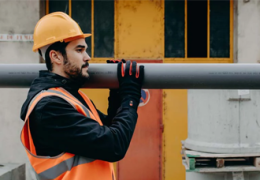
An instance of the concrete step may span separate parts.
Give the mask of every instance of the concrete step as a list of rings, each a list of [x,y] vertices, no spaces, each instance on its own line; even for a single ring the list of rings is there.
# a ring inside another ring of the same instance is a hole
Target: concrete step
[[[4,164],[0,164],[0,180],[24,180],[26,179],[25,170],[25,164],[8,163]]]

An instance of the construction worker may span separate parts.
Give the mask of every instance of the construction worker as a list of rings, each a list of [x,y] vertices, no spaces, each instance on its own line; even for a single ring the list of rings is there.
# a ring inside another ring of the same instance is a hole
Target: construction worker
[[[61,12],[56,12],[47,15],[40,19],[34,30],[34,40],[33,51],[38,51],[41,56],[45,59],[48,71],[41,71],[39,77],[32,82],[27,98],[22,107],[21,112],[21,117],[25,122],[21,135],[21,140],[25,148],[31,164],[35,171],[39,179],[72,180],[114,180],[115,176],[112,163],[120,160],[125,156],[135,129],[138,116],[137,111],[141,95],[141,89],[144,77],[144,66],[138,67],[136,62],[127,61],[125,64],[121,61],[107,61],[110,63],[117,62],[117,70],[119,85],[119,89],[110,89],[108,115],[105,115],[97,109],[90,99],[78,89],[90,78],[88,72],[90,57],[86,52],[87,46],[85,38],[90,36],[90,34],[83,34],[77,23],[66,14]]]

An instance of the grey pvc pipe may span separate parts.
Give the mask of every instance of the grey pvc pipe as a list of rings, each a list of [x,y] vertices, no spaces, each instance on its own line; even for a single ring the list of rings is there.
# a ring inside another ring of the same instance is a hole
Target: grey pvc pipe
[[[152,89],[260,89],[260,64],[168,64],[148,63],[146,64],[141,64],[145,66],[145,76],[143,88]],[[38,76],[40,70],[46,70],[45,64],[0,64],[0,88],[28,88],[33,80]],[[89,67],[90,78],[83,88],[114,88],[118,87],[118,83],[117,79],[116,70],[117,69],[115,64],[96,64],[92,63]]]

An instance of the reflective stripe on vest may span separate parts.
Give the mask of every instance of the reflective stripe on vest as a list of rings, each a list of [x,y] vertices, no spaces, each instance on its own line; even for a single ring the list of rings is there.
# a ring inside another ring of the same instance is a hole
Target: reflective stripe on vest
[[[63,88],[51,88],[51,89],[42,91],[33,98],[30,103],[27,112],[24,126],[21,133],[21,140],[26,150],[26,152],[31,163],[31,164],[40,180],[50,180],[48,179],[61,180],[87,179],[94,180],[115,180],[113,167],[112,163],[104,161],[92,159],[72,154],[66,152],[54,157],[37,156],[34,144],[32,139],[30,130],[29,125],[29,116],[36,105],[43,97],[52,96],[57,96],[63,99],[73,106],[78,112],[87,117],[89,117],[95,120],[102,126],[102,123],[94,106],[86,95],[79,91],[80,94],[89,107],[90,111],[78,100],[72,95]]]

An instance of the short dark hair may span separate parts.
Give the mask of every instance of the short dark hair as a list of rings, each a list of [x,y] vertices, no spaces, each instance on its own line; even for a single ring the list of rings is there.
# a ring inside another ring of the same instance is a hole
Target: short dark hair
[[[64,58],[66,55],[66,49],[65,51],[66,46],[70,43],[61,42],[57,42],[49,46],[47,50],[46,51],[45,56],[45,60],[46,66],[49,71],[52,71],[53,69],[52,63],[50,58],[49,54],[51,50],[59,51],[63,56]],[[39,53],[42,57],[42,54],[40,50],[39,49]]]

